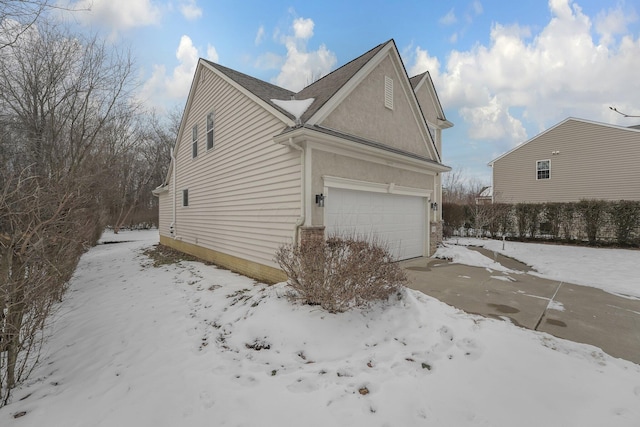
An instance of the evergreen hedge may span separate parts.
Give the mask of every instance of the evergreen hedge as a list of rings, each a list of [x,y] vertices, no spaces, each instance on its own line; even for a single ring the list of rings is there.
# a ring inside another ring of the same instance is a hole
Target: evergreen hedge
[[[585,243],[592,245],[615,245],[623,247],[640,247],[640,201],[631,201],[627,200],[611,201],[585,199],[578,202],[536,204],[532,203],[475,205],[471,206],[448,203],[443,205],[443,215],[445,235],[450,236],[462,233],[475,236],[500,237],[504,236],[509,239],[555,241],[562,242]],[[478,206],[482,206],[483,222],[478,224]]]

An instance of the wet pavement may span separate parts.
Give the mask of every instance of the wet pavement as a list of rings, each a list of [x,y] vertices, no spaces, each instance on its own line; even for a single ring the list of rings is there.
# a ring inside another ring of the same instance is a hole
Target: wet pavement
[[[622,297],[594,288],[536,277],[534,270],[518,261],[481,248],[473,248],[513,271],[507,273],[452,263],[442,259],[420,258],[402,262],[410,281],[409,287],[429,295],[466,312],[509,321],[519,326],[548,333],[558,337],[599,347],[608,354],[640,364],[640,300]]]

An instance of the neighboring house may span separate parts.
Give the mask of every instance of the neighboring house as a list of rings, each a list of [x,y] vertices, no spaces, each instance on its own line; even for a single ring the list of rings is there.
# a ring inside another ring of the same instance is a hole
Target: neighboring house
[[[568,118],[563,121],[488,163],[493,169],[493,202],[517,203],[522,202],[540,203],[545,202],[571,202],[583,199],[622,200],[640,200],[640,130],[574,118]]]
[[[263,281],[276,282],[287,278],[274,261],[274,254],[280,245],[337,233],[352,233],[376,237],[388,243],[395,256],[400,259],[429,255],[441,237],[441,174],[451,169],[441,163],[441,130],[452,125],[445,117],[428,73],[409,79],[394,41],[390,39],[296,93],[273,85],[203,59],[199,60],[181,123],[168,176],[163,184],[155,190],[160,206],[160,242],[164,244]]]
[[[475,204],[478,205],[482,205],[489,204],[493,203],[493,187],[489,186],[485,187],[484,186],[475,198]]]

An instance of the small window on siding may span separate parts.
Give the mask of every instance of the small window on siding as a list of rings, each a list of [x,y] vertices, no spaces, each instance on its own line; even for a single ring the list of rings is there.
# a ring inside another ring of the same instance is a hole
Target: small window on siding
[[[541,160],[536,162],[536,170],[537,176],[536,176],[538,180],[545,179],[550,179],[550,160]]]
[[[385,107],[393,110],[393,81],[390,77],[386,76],[385,75],[384,102]]]
[[[183,191],[182,189],[182,205],[186,207],[187,206],[189,206],[189,198],[188,189],[184,189]]]
[[[215,113],[211,112],[207,114],[207,120],[206,118],[207,126],[207,150],[213,149],[214,147],[214,114]]]
[[[198,139],[197,132],[197,125],[194,125],[192,129],[192,158],[196,158],[198,154],[198,148],[197,137]]]

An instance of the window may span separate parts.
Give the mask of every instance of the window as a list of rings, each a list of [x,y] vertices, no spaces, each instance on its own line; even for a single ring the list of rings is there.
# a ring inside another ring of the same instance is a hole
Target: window
[[[537,178],[538,180],[543,179],[550,179],[550,160],[539,160],[541,161],[537,161],[536,167],[537,171]]]
[[[189,205],[188,189],[184,189],[182,192],[182,205],[186,207],[187,206]]]
[[[194,125],[192,129],[192,158],[196,158],[198,154],[197,134],[197,125]]]
[[[385,87],[384,88],[384,103],[385,107],[390,109],[393,110],[393,81],[390,77],[386,76],[385,75],[384,83]]]
[[[214,114],[215,113],[211,112],[207,114],[207,120],[206,118],[207,126],[207,150],[213,149],[214,147]]]

